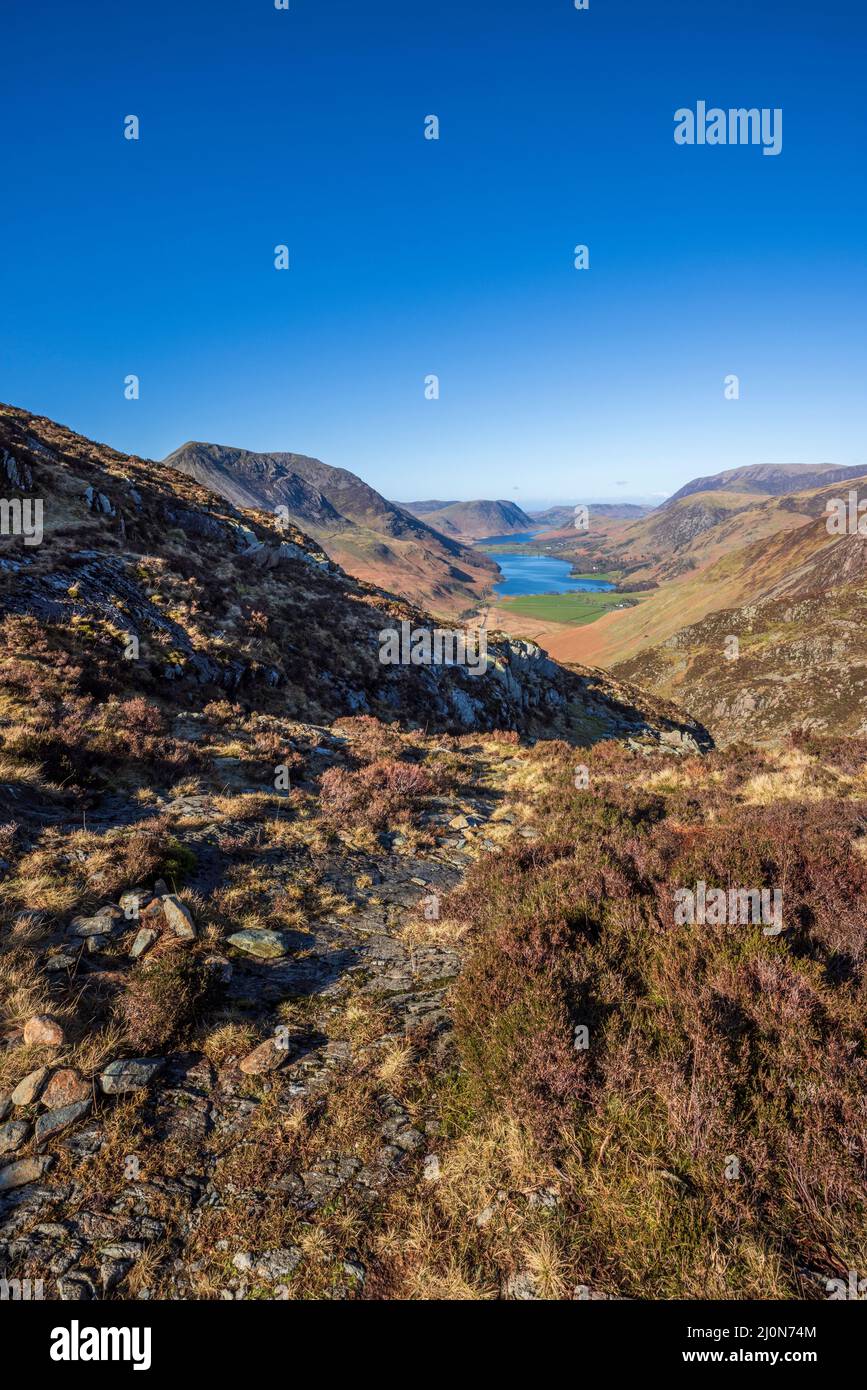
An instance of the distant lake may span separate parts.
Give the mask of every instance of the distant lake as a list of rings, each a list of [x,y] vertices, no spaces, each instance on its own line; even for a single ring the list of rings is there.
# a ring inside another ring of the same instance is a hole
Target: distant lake
[[[534,594],[603,591],[611,591],[615,586],[608,581],[590,578],[576,578],[570,575],[571,564],[567,561],[544,555],[500,555],[494,556],[503,574],[503,580],[494,586],[495,594],[503,596],[510,596]]]
[[[539,531],[533,531],[525,533],[511,533],[507,535],[495,536],[486,537],[477,541],[476,544],[481,547],[497,544],[514,543],[525,543],[532,540],[542,532]]]

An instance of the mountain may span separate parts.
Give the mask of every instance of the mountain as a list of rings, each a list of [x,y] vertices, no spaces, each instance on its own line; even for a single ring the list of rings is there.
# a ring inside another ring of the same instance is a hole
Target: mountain
[[[673,502],[698,492],[715,492],[732,491],[740,493],[757,493],[775,496],[798,492],[864,475],[864,466],[844,467],[831,464],[815,465],[800,464],[774,465],[765,464],[732,469],[713,475],[697,478],[688,483],[667,500]]]
[[[273,512],[285,507],[287,516],[319,542],[330,558],[357,577],[381,584],[437,612],[455,614],[473,609],[496,580],[498,569],[490,559],[451,539],[386,499],[352,473],[294,453],[257,453],[223,445],[189,442],[167,456],[162,465],[187,475],[237,506]]]
[[[534,511],[527,514],[537,527],[543,525],[546,529],[557,530],[574,526],[575,505],[562,505],[548,508],[542,511]],[[619,519],[637,519],[647,514],[654,509],[644,505],[624,503],[594,503],[587,504],[591,517],[603,517]]]
[[[534,529],[533,521],[520,507],[509,501],[491,501],[480,500],[476,501],[437,504],[428,502],[405,504],[405,509],[416,516],[423,517],[427,524],[445,535],[465,540],[477,540],[489,537],[530,531]]]

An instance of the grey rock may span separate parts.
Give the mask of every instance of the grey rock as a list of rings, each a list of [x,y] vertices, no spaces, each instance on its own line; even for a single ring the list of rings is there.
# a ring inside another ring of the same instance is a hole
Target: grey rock
[[[38,1181],[48,1170],[55,1160],[47,1154],[42,1156],[20,1159],[0,1169],[0,1191],[8,1191]]]
[[[136,1059],[119,1059],[109,1064],[100,1076],[100,1082],[103,1092],[108,1095],[115,1095],[146,1088],[165,1064],[165,1058],[138,1058]]]
[[[228,937],[228,942],[243,952],[265,959],[272,959],[284,956],[287,952],[287,947],[279,934],[271,930],[254,928],[240,931]]]
[[[29,465],[22,460],[18,460],[10,453],[3,448],[2,453],[2,469],[9,484],[20,491],[31,491],[33,483],[32,474]]]
[[[44,966],[45,971],[52,973],[66,971],[73,969],[77,962],[77,958],[72,955],[61,952],[50,957],[46,962]]]
[[[524,1301],[538,1300],[540,1296],[536,1278],[531,1271],[525,1270],[512,1275],[507,1281],[504,1288],[504,1293],[507,1298]]]
[[[20,1148],[27,1139],[29,1132],[29,1123],[19,1120],[13,1120],[0,1125],[0,1154],[4,1154],[14,1152]]]
[[[22,1079],[14,1089],[11,1096],[12,1103],[18,1107],[32,1104],[39,1096],[49,1076],[49,1068],[41,1067],[30,1073]]]
[[[291,1275],[302,1259],[301,1251],[294,1246],[262,1252],[256,1256],[246,1252],[238,1252],[231,1263],[242,1273],[250,1274],[267,1282],[271,1282]]]
[[[433,1183],[439,1181],[441,1174],[440,1158],[435,1154],[428,1154],[424,1161],[423,1174],[425,1181]]]
[[[158,938],[158,932],[147,928],[141,928],[136,935],[129,953],[133,959],[137,959],[143,956],[151,947]]]
[[[196,935],[196,930],[193,918],[188,908],[174,895],[169,894],[161,898],[161,903],[168,926],[173,930],[175,935],[182,939],[194,939]]]
[[[139,912],[152,900],[153,894],[148,890],[142,887],[136,887],[120,895],[119,904],[126,921],[134,921]]]
[[[67,1105],[55,1110],[47,1112],[38,1118],[35,1128],[35,1136],[37,1144],[44,1142],[48,1137],[68,1127],[89,1113],[92,1106],[92,1099],[87,1099]]]
[[[87,937],[95,935],[105,935],[107,928],[107,919],[102,916],[95,915],[90,917],[74,917],[70,923],[68,930],[69,934],[78,937]]]

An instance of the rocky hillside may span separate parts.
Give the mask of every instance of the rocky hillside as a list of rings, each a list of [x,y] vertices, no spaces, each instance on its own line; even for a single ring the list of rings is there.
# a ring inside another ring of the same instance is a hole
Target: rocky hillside
[[[278,508],[321,545],[328,556],[355,577],[376,583],[437,613],[458,614],[471,609],[497,579],[497,569],[491,560],[439,531],[386,499],[348,470],[334,468],[315,459],[292,453],[257,453],[221,445],[190,442],[164,459],[165,467],[181,472],[238,507],[274,511]]]

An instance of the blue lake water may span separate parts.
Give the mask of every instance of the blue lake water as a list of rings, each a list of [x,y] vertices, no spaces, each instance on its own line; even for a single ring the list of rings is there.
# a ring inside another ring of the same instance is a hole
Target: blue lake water
[[[525,533],[513,533],[506,535],[485,537],[476,543],[481,547],[497,544],[514,543],[525,543],[534,539],[536,535],[540,534],[539,530]]]
[[[571,564],[567,561],[544,555],[499,555],[494,556],[502,571],[503,579],[493,587],[497,595],[518,595],[598,591],[610,591],[615,587],[612,583],[600,579],[572,577],[570,573]]]

